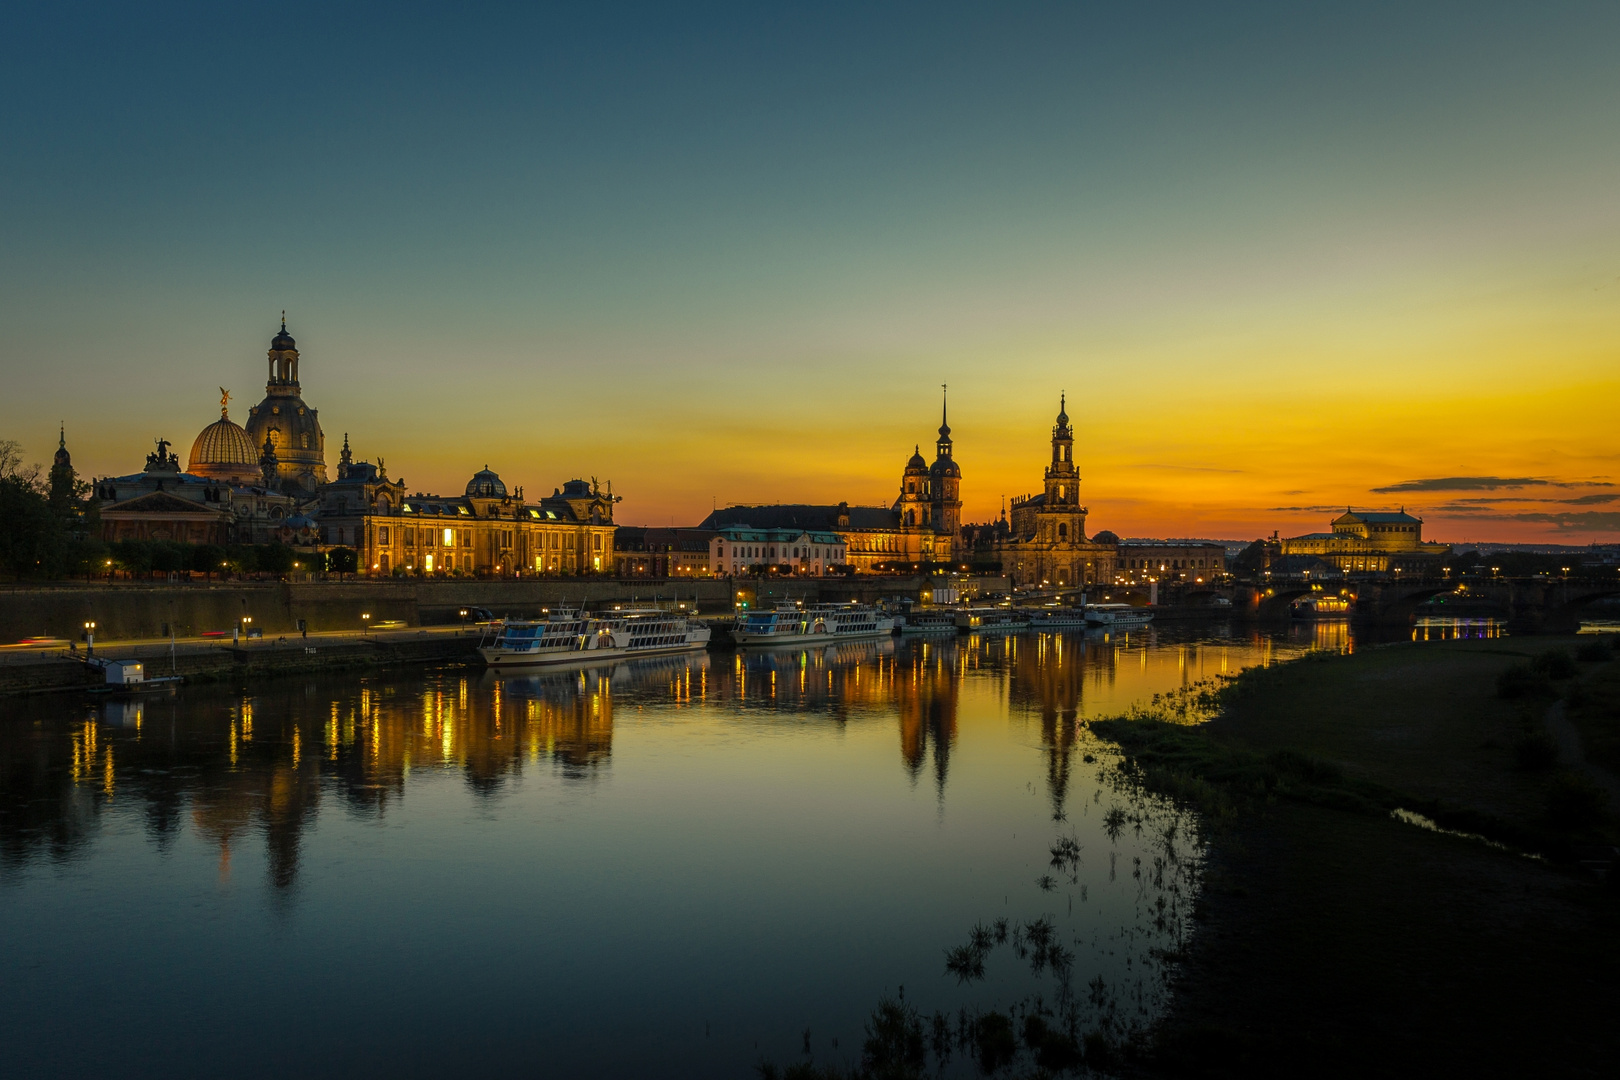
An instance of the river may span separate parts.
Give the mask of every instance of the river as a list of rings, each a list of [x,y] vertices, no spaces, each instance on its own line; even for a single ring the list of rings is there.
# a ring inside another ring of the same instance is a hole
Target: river
[[[12,1075],[263,1076],[506,1074],[745,1077],[762,1061],[858,1061],[865,1022],[880,997],[901,995],[926,1017],[1060,1000],[1116,1033],[1149,1023],[1165,1003],[1161,952],[1179,943],[1198,880],[1197,822],[1122,783],[1076,720],[1119,712],[1164,692],[1319,647],[1352,647],[1344,622],[1269,631],[1151,628],[1114,639],[1059,634],[892,640],[801,651],[725,652],[521,678],[464,670],[413,670],[188,686],[169,696],[102,704],[60,695],[0,701],[0,1026]],[[960,951],[976,924],[993,933],[1003,919],[1008,944]]]

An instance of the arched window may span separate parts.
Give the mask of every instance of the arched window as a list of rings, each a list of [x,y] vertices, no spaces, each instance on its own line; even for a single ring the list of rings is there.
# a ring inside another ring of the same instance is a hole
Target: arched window
[[[1061,540],[1066,540],[1068,536],[1066,523],[1059,523],[1058,528],[1058,538]]]

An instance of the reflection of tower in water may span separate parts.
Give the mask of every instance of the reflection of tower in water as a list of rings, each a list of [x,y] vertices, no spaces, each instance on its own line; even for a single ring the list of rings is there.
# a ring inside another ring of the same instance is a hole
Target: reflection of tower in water
[[[1086,640],[1078,635],[1046,634],[1024,640],[1008,660],[1008,691],[1009,711],[1019,710],[1039,717],[1041,744],[1047,760],[1047,787],[1055,819],[1062,819],[1070,780],[1070,758],[1076,735],[1076,723],[1082,699],[1087,663],[1112,665],[1111,649],[1089,649]]]
[[[960,655],[954,641],[944,642],[920,642],[898,661],[893,683],[899,726],[902,760],[913,781],[919,775],[928,749],[931,744],[937,794],[942,798],[948,774],[950,752],[957,735]]]

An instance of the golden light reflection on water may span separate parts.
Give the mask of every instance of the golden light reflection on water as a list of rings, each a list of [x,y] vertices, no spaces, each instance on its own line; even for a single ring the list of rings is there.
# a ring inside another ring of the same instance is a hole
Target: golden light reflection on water
[[[65,728],[59,743],[65,760],[55,773],[48,763],[3,794],[11,799],[27,796],[83,829],[84,807],[75,792],[145,799],[164,823],[183,805],[195,829],[219,848],[221,880],[228,880],[232,842],[248,829],[267,838],[272,883],[285,887],[296,880],[300,837],[314,820],[323,798],[335,798],[353,813],[385,815],[417,771],[459,772],[474,791],[489,792],[547,765],[565,782],[597,782],[611,765],[618,709],[635,718],[699,710],[707,722],[773,723],[790,716],[810,725],[893,724],[895,764],[914,781],[926,776],[943,800],[966,723],[1000,725],[1015,738],[1036,742],[1046,756],[1047,786],[1056,811],[1062,813],[1079,719],[1126,711],[1135,702],[1313,648],[1347,650],[1352,644],[1347,623],[1326,621],[1292,629],[1286,641],[1266,635],[1178,640],[1151,627],[1121,635],[1035,634],[849,643],[804,650],[751,650],[523,675],[458,672],[364,680],[278,681],[226,697],[204,689],[146,702],[106,702],[96,715]]]

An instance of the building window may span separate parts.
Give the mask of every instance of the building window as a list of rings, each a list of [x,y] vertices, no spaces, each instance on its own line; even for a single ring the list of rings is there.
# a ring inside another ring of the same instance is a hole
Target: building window
[[[379,545],[388,545],[390,542],[390,531],[388,526],[383,526],[378,529]]]
[[[455,543],[455,530],[446,527],[442,532],[442,538],[443,546],[448,547],[453,547]]]
[[[597,551],[602,550],[602,538],[600,534],[596,534],[593,538],[593,549]],[[595,560],[597,569],[600,569],[600,560],[599,558]]]

